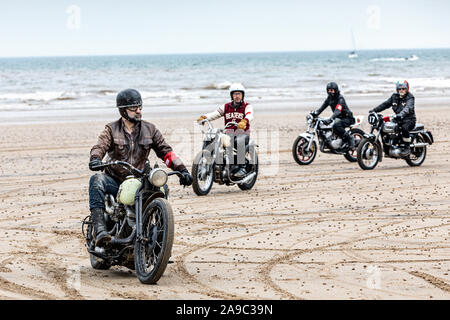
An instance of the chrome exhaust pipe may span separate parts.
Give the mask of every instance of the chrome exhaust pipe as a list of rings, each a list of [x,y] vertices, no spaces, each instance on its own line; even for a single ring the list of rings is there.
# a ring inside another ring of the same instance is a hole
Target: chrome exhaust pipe
[[[239,182],[237,183],[240,184],[244,184],[248,182],[253,179],[256,175],[256,173],[254,172],[252,173],[243,179]]]
[[[412,144],[411,143],[410,148],[415,148],[428,146],[430,144],[426,143],[420,143],[416,144]]]

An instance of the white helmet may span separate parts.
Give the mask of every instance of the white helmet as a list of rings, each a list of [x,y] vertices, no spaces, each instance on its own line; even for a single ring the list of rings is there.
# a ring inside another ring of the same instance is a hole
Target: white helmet
[[[245,94],[245,87],[240,83],[235,83],[231,84],[229,89],[231,98],[233,99],[233,93],[236,92],[241,92],[243,96],[242,100],[244,100]]]

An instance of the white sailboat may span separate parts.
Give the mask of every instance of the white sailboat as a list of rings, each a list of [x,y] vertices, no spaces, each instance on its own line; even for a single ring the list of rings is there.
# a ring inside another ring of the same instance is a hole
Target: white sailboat
[[[352,39],[353,47],[353,51],[352,51],[348,54],[348,58],[353,59],[358,58],[358,55],[356,51],[356,46],[354,34],[353,29],[352,31]]]

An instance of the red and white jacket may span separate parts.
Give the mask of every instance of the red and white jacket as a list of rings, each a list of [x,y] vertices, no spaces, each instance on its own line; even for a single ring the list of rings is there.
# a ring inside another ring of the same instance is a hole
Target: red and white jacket
[[[239,108],[232,107],[234,103],[230,102],[221,107],[215,111],[205,115],[207,119],[211,121],[224,117],[225,126],[230,122],[234,122],[238,123],[244,119],[247,121],[247,125],[245,130],[244,130],[247,135],[250,131],[250,121],[252,121],[254,117],[252,105],[246,102],[242,102]],[[230,126],[227,131],[233,131],[237,130],[237,126]]]

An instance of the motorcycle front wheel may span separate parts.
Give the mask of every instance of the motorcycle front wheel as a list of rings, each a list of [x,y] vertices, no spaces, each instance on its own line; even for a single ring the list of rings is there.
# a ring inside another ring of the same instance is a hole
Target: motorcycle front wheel
[[[143,214],[142,229],[142,235],[143,239],[141,241],[137,240],[135,246],[135,268],[137,276],[141,283],[148,284],[156,284],[165,271],[172,252],[172,248],[174,236],[174,221],[172,209],[167,199],[157,198],[148,205]]]
[[[199,196],[206,196],[210,191],[212,187],[214,180],[214,170],[213,172],[214,165],[212,161],[210,156],[209,158],[205,151],[201,151],[195,158],[192,167],[193,184],[192,184],[194,192]]]
[[[293,145],[292,152],[294,159],[299,165],[307,165],[311,164],[314,160],[316,156],[317,152],[317,145],[315,141],[314,140],[309,151],[304,150],[308,146],[309,142],[306,138],[302,137],[298,137],[295,141]]]
[[[377,165],[380,159],[381,153],[381,149],[377,143],[369,139],[364,138],[360,143],[357,150],[357,160],[360,167],[364,170],[373,170]]]

